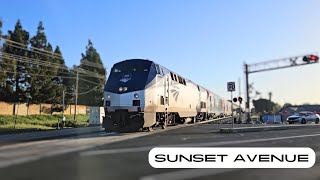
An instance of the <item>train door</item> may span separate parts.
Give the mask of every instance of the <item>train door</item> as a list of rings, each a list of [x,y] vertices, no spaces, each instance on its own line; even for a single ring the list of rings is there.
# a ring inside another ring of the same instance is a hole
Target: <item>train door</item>
[[[164,127],[168,124],[169,118],[169,77],[168,75],[164,75],[164,97],[165,113],[164,111],[165,115],[165,120],[163,128],[166,128]]]

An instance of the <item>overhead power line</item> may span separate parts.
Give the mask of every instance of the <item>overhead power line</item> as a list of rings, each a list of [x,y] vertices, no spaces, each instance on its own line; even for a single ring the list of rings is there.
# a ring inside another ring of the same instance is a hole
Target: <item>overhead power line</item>
[[[48,51],[37,48],[31,46],[29,50],[24,44],[1,37],[0,38],[0,39],[4,39],[2,40],[9,42],[23,46],[24,47],[22,47],[8,43],[7,43],[4,45],[10,46],[23,50],[31,52],[36,53],[52,58],[56,58],[61,60],[63,59],[61,55],[57,55],[53,52]],[[86,66],[102,69],[104,69],[105,68],[100,66],[103,64],[95,63],[88,61],[84,60],[84,62],[80,63]],[[33,51],[32,49],[39,50],[37,51]]]
[[[104,69],[103,64],[91,62],[87,60],[83,59],[82,61],[81,59],[81,64],[88,66],[94,67],[102,69]]]
[[[26,73],[16,72],[4,70],[4,71],[1,72],[13,73],[22,74],[37,76],[42,77],[53,77],[51,78],[57,77],[69,79],[76,79],[75,77],[61,76],[54,76],[46,75],[36,74]],[[101,84],[94,82],[81,78],[78,79],[89,83],[90,83],[98,85],[102,85]]]
[[[36,50],[41,51],[36,53],[42,53],[40,52],[47,53],[47,55],[51,55],[59,58],[61,58],[63,57],[59,54],[55,54],[57,53],[52,52],[42,49],[30,46],[32,47],[29,48]],[[0,37],[0,39],[3,39],[4,41],[19,45],[23,46],[21,47],[25,47],[28,45],[25,45],[25,44],[14,41],[11,40],[6,38]],[[23,49],[28,50],[27,48],[23,48]],[[17,46],[17,48],[22,48],[18,46]],[[31,51],[30,49],[29,51]]]
[[[25,66],[22,65],[12,64],[7,63],[3,62],[0,61],[1,65],[2,64],[13,66],[20,67],[25,67]],[[95,75],[93,75],[85,74],[80,76],[84,77],[82,76],[87,77],[92,77],[101,78],[103,77],[99,77]],[[63,72],[59,71],[61,72],[56,72],[58,73],[65,74],[73,76],[75,76],[75,73]],[[48,67],[53,69],[54,67],[48,65],[38,64],[34,64],[32,65],[36,65]],[[29,67],[26,68],[29,68],[36,69],[40,67],[29,66]],[[10,58],[4,57],[3,57],[3,59],[13,60],[15,60]],[[59,70],[59,67],[54,68],[57,70]]]
[[[86,91],[87,92],[78,93],[78,95],[82,95],[87,94],[95,90],[100,86],[101,86],[101,84],[96,86],[90,90]]]
[[[68,67],[63,67],[62,64],[55,63],[44,61],[37,59],[33,58],[29,58],[22,56],[12,54],[3,52],[0,51],[0,57],[3,57],[1,58],[17,61],[22,61],[27,63],[39,65],[49,67],[55,66],[53,65],[59,66],[60,69],[64,69],[69,71],[73,69],[66,68]],[[94,77],[104,79],[105,77],[101,75],[94,72],[85,70],[86,71],[79,71],[79,73],[86,74],[86,76]],[[74,69],[73,71],[75,71]],[[84,76],[83,74],[82,76]]]

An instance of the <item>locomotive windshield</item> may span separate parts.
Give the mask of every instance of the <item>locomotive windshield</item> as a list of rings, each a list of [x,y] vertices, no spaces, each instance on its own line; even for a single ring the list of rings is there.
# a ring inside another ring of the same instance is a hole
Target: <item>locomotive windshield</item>
[[[148,72],[150,68],[151,67],[146,66],[148,67],[127,67],[123,66],[125,67],[117,67],[113,68],[113,72],[116,73],[127,72],[125,73],[132,72]]]
[[[135,59],[136,60],[128,60],[120,62],[114,65],[105,87],[105,91],[116,93],[125,93],[144,89],[147,83],[151,81],[156,74],[156,70],[154,65],[152,61]],[[119,92],[119,87],[127,87],[125,88],[128,90]]]

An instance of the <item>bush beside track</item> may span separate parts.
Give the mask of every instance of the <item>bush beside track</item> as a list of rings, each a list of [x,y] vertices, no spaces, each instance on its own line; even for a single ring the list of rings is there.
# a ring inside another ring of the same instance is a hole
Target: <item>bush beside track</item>
[[[45,130],[56,129],[58,121],[62,119],[62,115],[30,115],[28,116],[17,116],[16,122],[15,129],[20,129],[39,130]],[[65,115],[66,119],[65,123],[65,127],[68,128],[85,127],[89,125],[88,118],[89,120],[89,115],[76,115],[76,118],[75,122],[73,119],[73,115]],[[9,130],[9,131],[14,129],[15,120],[15,116],[13,115],[0,115],[0,131],[5,131]]]

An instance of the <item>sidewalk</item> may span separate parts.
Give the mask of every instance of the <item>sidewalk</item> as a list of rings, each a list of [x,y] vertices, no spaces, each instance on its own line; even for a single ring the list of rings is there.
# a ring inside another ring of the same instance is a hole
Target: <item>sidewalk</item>
[[[226,128],[221,128],[220,131],[222,133],[236,133],[253,132],[272,131],[277,130],[284,130],[302,128],[319,128],[320,126],[320,125],[316,124],[297,125],[280,124],[268,124],[263,126],[249,127],[244,127]]]
[[[83,134],[95,133],[104,131],[102,130],[104,129],[100,126],[92,126],[88,127],[76,128],[64,129],[56,130],[38,131],[14,133],[10,133],[0,134],[0,143],[7,142],[5,143],[16,142],[31,141],[48,139],[65,137]]]

